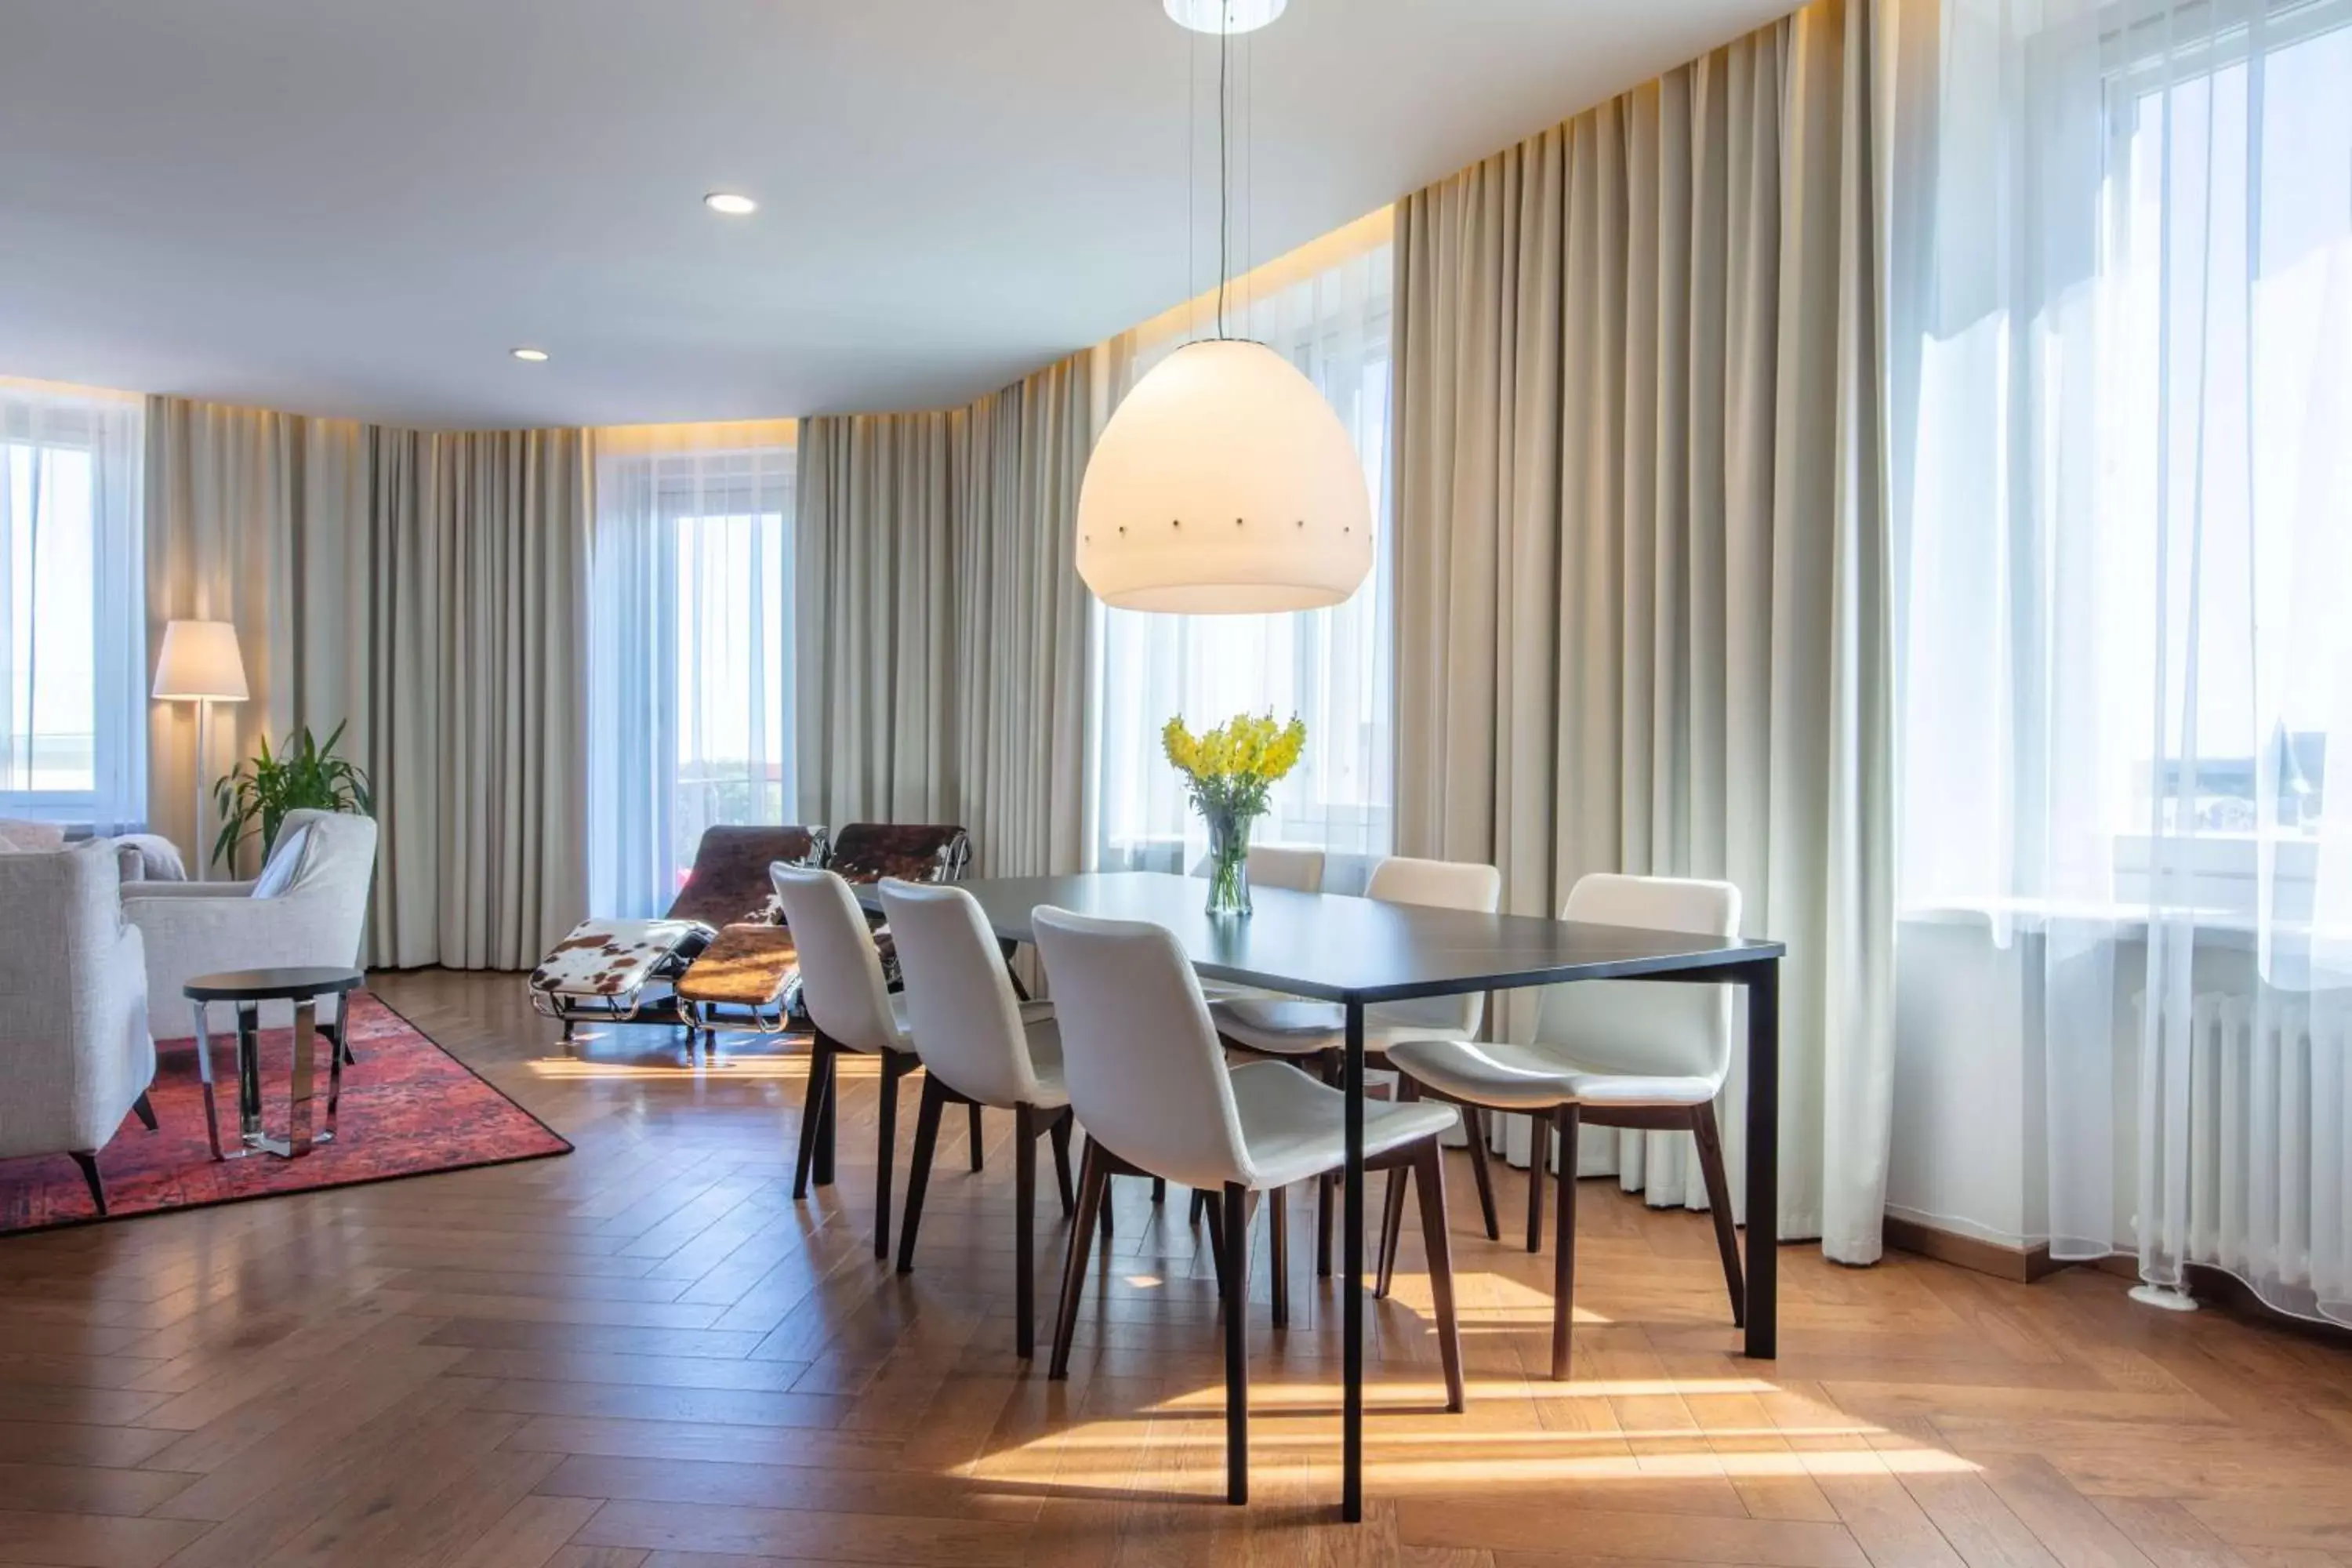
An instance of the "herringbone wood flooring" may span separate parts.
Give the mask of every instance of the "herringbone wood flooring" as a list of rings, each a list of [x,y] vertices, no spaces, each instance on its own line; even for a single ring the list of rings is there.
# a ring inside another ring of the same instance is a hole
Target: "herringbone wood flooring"
[[[588,1568],[745,1568],[782,1563],[1488,1564],[1516,1568],[1658,1561],[1807,1565],[2049,1563],[2265,1568],[2352,1564],[2352,1354],[2213,1311],[2180,1319],[2130,1307],[2117,1279],[2084,1271],[2020,1288],[1915,1258],[1845,1271],[1797,1247],[1783,1255],[1782,1360],[1769,1366],[1738,1357],[1704,1216],[1651,1212],[1599,1183],[1583,1188],[1578,1382],[1546,1381],[1549,1263],[1477,1235],[1465,1171],[1453,1172],[1472,1408],[1445,1415],[1412,1251],[1395,1302],[1375,1308],[1367,1524],[1337,1525],[1337,1318],[1312,1275],[1311,1210],[1297,1209],[1293,1328],[1254,1323],[1253,1507],[1221,1503],[1221,1364],[1208,1262],[1178,1203],[1155,1213],[1140,1183],[1119,1194],[1112,1257],[1088,1296],[1072,1380],[1053,1385],[1012,1356],[1009,1116],[992,1116],[986,1174],[969,1175],[960,1118],[950,1118],[915,1274],[898,1279],[869,1254],[873,1079],[853,1082],[841,1130],[842,1184],[803,1206],[788,1197],[802,1058],[756,1040],[731,1041],[725,1066],[688,1071],[662,1031],[612,1031],[567,1060],[509,975],[383,975],[381,994],[579,1143],[573,1157],[0,1243],[0,1563],[214,1568],[386,1564]],[[1045,1198],[1039,1297],[1048,1304],[1065,1229]],[[1507,1215],[1524,1186],[1503,1174]]]

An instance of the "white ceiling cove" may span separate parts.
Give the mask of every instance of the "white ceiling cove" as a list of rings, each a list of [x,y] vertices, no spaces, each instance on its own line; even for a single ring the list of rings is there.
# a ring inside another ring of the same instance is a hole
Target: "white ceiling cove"
[[[1210,278],[1214,41],[1178,29],[1151,0],[0,0],[0,373],[405,422],[484,426],[709,419],[940,405],[970,396],[1179,302]],[[1250,258],[1274,256],[1788,9],[1786,0],[1293,0],[1280,22],[1242,42],[1254,72]],[[699,199],[714,188],[755,195],[755,216],[718,217]],[[545,347],[546,364],[511,360],[519,344]]]

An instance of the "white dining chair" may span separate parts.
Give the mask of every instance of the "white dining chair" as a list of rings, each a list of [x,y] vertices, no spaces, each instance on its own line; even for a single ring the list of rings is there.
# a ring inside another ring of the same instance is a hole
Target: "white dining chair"
[[[1344,1012],[1337,1003],[1248,995],[1218,1002],[1213,1012],[1220,1033],[1229,1044],[1255,1053],[1286,1058],[1337,1084],[1344,1064]],[[1368,881],[1365,897],[1387,902],[1495,913],[1501,900],[1501,874],[1490,865],[1390,856],[1378,864]],[[1376,1005],[1365,1010],[1365,1043],[1368,1066],[1384,1067],[1387,1047],[1397,1040],[1427,1037],[1471,1037],[1483,1018],[1484,994],[1470,994]],[[1473,1175],[1490,1240],[1500,1238],[1483,1110],[1465,1107]],[[1331,1194],[1328,1182],[1318,1194],[1318,1273],[1330,1273]]]
[[[1075,1208],[1068,1152],[1072,1119],[1062,1075],[1061,1048],[1051,1003],[1020,1001],[993,934],[973,896],[956,886],[883,879],[878,889],[896,942],[905,989],[907,1017],[925,1073],[898,1255],[898,1272],[910,1272],[943,1111],[950,1103],[1012,1110],[1015,1119],[1016,1350],[1025,1359],[1034,1352],[1034,1218],[1037,1138],[1051,1139],[1065,1216]]]
[[[1327,851],[1317,847],[1269,845],[1252,845],[1247,851],[1247,875],[1251,886],[1308,892],[1320,891],[1326,869]],[[1206,877],[1209,861],[1205,857],[1192,870],[1192,877]]]
[[[1589,981],[1549,987],[1540,1000],[1536,1040],[1527,1044],[1477,1042],[1463,1037],[1401,1041],[1389,1047],[1388,1059],[1402,1075],[1402,1093],[1428,1093],[1458,1105],[1530,1113],[1538,1127],[1530,1169],[1529,1236],[1539,1236],[1549,1119],[1559,1134],[1552,1376],[1569,1377],[1573,1301],[1576,1165],[1580,1126],[1692,1132],[1706,1189],[1735,1325],[1745,1324],[1745,1296],[1738,1245],[1714,1105],[1729,1068],[1733,1034],[1733,987],[1727,984],[1644,981]],[[1593,873],[1574,884],[1561,914],[1564,921],[1735,938],[1740,922],[1740,892],[1727,882]],[[1404,1190],[1392,1179],[1385,1205],[1379,1290],[1385,1291],[1401,1226]]]
[[[899,1081],[920,1065],[906,1015],[907,995],[890,993],[871,929],[846,881],[834,871],[778,863],[771,867],[771,878],[797,951],[801,969],[802,1002],[814,1030],[793,1191],[795,1201],[805,1196],[809,1173],[819,1142],[837,1109],[836,1060],[844,1050],[877,1056],[881,1069],[876,1185],[875,1257],[889,1257],[890,1209]]]
[[[1228,1500],[1247,1500],[1246,1331],[1251,1213],[1257,1196],[1345,1166],[1344,1095],[1279,1062],[1228,1066],[1190,963],[1168,930],[1145,922],[1103,920],[1043,905],[1033,914],[1033,929],[1055,997],[1070,1100],[1087,1134],[1075,1223],[1064,1274],[1049,1376],[1066,1377],[1096,1220],[1108,1179],[1114,1174],[1154,1175],[1220,1195],[1211,1233],[1219,1256],[1225,1337]],[[1464,1408],[1464,1388],[1444,1202],[1440,1136],[1459,1123],[1452,1106],[1370,1100],[1362,1109],[1366,1168],[1412,1171],[1426,1220],[1423,1228],[1449,1411]]]

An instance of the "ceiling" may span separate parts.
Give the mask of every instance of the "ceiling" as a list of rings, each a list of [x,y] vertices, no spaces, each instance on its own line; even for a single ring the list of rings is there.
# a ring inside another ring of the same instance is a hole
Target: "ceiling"
[[[1146,0],[0,0],[0,373],[436,426],[606,424],[933,406],[961,400],[1149,317],[1212,283],[1215,41],[1181,31]],[[1285,18],[1234,47],[1253,76],[1249,258],[1265,260],[1788,9],[1786,0],[1293,0]],[[699,201],[721,187],[758,197],[758,215],[722,219]],[[522,343],[550,352],[541,365],[509,357]],[[1200,224],[1188,247],[1188,181]]]

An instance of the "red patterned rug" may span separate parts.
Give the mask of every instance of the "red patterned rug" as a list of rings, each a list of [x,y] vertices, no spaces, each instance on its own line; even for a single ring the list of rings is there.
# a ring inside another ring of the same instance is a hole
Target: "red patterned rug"
[[[97,1157],[108,1194],[110,1219],[552,1156],[570,1152],[572,1145],[451,1056],[383,1002],[362,991],[351,997],[351,1042],[359,1060],[344,1071],[337,1140],[291,1162],[264,1155],[216,1163],[210,1156],[193,1039],[158,1041],[158,1074],[149,1094],[161,1125],[152,1134],[131,1117]],[[94,1222],[98,1217],[77,1165],[63,1153],[0,1161],[0,1235]],[[275,1133],[284,1131],[292,1047],[290,1029],[264,1031],[261,1043],[265,1125]],[[235,1136],[234,1036],[215,1035],[213,1049],[224,1138]],[[312,1124],[323,1127],[327,1068],[321,1041]]]

